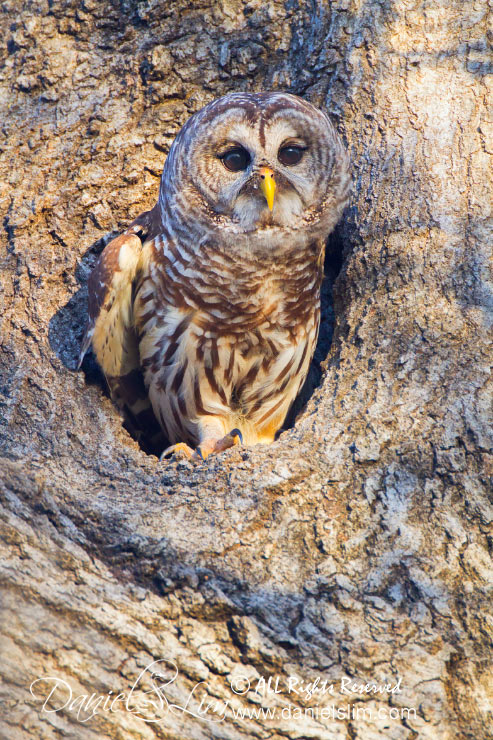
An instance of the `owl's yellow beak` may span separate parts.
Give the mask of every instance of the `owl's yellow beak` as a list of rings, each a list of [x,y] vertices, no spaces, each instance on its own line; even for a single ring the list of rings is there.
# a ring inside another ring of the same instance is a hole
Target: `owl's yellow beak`
[[[273,171],[268,167],[262,167],[260,170],[260,187],[265,198],[266,199],[269,210],[272,211],[273,207],[276,185]]]

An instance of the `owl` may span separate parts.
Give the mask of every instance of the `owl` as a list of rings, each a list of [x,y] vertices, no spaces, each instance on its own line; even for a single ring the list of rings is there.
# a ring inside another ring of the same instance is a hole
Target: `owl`
[[[325,242],[347,202],[350,182],[348,157],[340,139],[326,114],[297,96],[280,92],[264,93],[233,93],[214,101],[190,117],[173,142],[162,173],[158,202],[153,208],[137,217],[125,231],[106,246],[89,279],[89,319],[81,351],[80,362],[91,345],[108,383],[113,399],[135,422],[157,434],[156,419],[171,445],[162,455],[180,452],[198,461],[238,443],[249,445],[272,442],[307,375],[318,336]]]

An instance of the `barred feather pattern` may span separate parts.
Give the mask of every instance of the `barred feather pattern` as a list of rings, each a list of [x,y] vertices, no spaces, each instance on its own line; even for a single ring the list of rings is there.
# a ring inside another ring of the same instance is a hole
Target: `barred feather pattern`
[[[129,272],[123,259],[112,272],[103,254],[93,282],[99,294],[90,322],[92,332],[111,335],[105,345],[106,356],[112,342],[123,343],[108,323],[123,279],[131,284],[131,305],[125,308],[124,344],[134,343],[150,401],[156,417],[171,443],[183,441],[196,445],[208,438],[219,439],[234,428],[240,428],[245,443],[272,442],[306,376],[316,344],[320,319],[320,294],[326,238],[339,218],[349,193],[349,165],[343,146],[327,116],[302,99],[283,93],[235,93],[215,101],[189,119],[174,141],[164,167],[158,202],[153,210],[138,218],[121,238],[123,243],[105,248],[111,256],[129,239],[141,238],[139,255]],[[219,157],[225,141],[239,142],[251,155],[250,169],[240,174],[227,172]],[[276,155],[285,140],[301,140],[307,149],[300,167],[282,167]],[[258,190],[259,167],[271,166],[277,185],[275,205],[270,214]],[[95,351],[104,370],[110,364],[102,351]],[[116,347],[110,353],[113,359],[119,352]]]
[[[194,254],[183,245],[179,247],[161,234],[149,246],[153,254],[149,270],[143,277],[138,289],[135,305],[135,314],[140,340],[141,360],[150,397],[159,420],[171,441],[186,439],[198,443],[203,435],[217,425],[219,437],[236,427],[241,429],[246,444],[272,440],[306,376],[317,338],[320,316],[318,299],[322,274],[323,245],[315,245],[309,255],[296,253],[290,261],[290,279],[287,284],[282,264],[265,266],[255,257],[239,262],[226,253],[204,245],[200,266],[194,266]]]

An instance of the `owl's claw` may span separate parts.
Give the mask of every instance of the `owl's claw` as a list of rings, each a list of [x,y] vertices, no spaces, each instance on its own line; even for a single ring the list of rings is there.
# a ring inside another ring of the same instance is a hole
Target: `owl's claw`
[[[166,458],[171,456],[177,454],[178,458],[184,459],[191,459],[194,454],[194,450],[185,443],[178,443],[173,445],[172,445],[163,451],[160,457],[160,461],[162,461]]]
[[[239,444],[243,445],[243,436],[241,432],[238,428],[234,428],[229,434],[228,437],[232,437],[234,441],[233,444],[235,445]]]
[[[197,447],[192,459],[204,461],[209,455],[218,453],[226,450],[238,444],[243,444],[243,435],[239,429],[236,428],[219,440],[208,439],[210,440],[205,440]]]
[[[205,460],[208,455],[206,453],[204,456],[204,453],[201,447],[202,446],[198,446],[195,451],[194,455],[194,459],[199,459],[203,461],[205,461]]]
[[[160,462],[167,458],[176,455],[178,459],[187,459],[195,461],[205,461],[209,455],[219,453],[239,444],[243,444],[243,436],[240,430],[236,428],[219,440],[213,439],[205,439],[194,451],[190,446],[185,443],[178,443],[170,446],[161,453]]]

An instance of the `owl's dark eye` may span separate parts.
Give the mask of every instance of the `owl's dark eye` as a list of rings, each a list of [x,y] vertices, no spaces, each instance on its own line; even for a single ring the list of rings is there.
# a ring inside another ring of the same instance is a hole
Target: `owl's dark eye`
[[[250,154],[242,147],[236,147],[229,150],[224,154],[220,158],[227,169],[233,172],[237,172],[245,170],[248,166],[250,162]]]
[[[278,158],[281,163],[286,166],[292,166],[297,164],[302,160],[303,154],[305,150],[303,147],[292,145],[286,145],[288,146],[281,147],[278,153]]]

